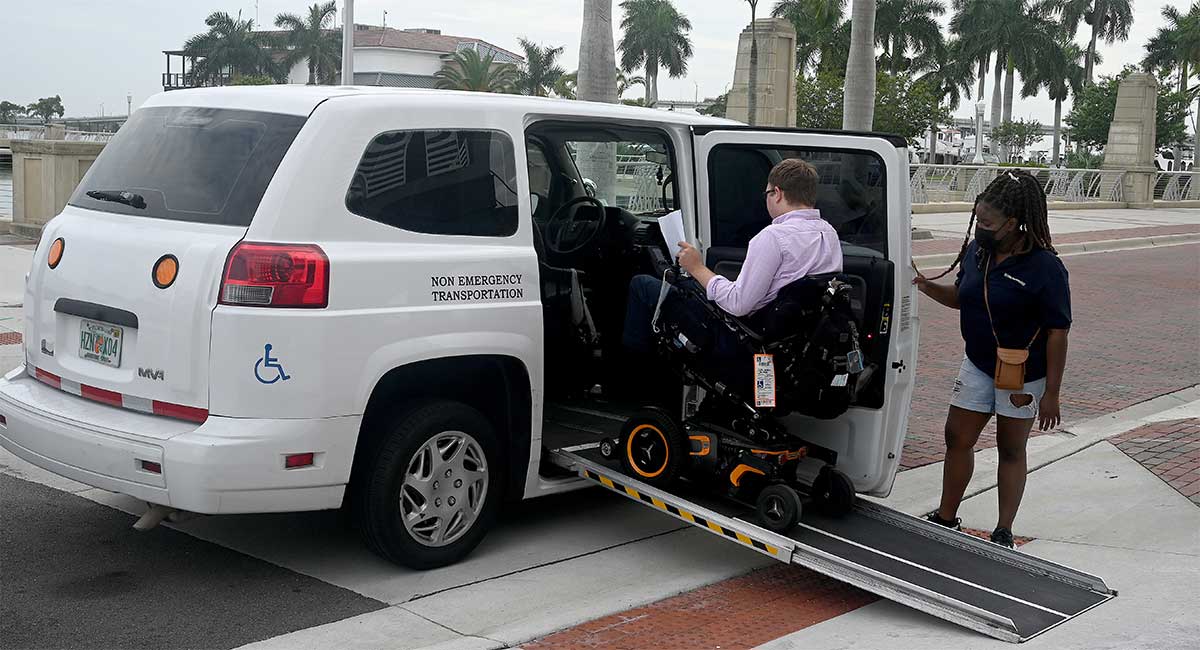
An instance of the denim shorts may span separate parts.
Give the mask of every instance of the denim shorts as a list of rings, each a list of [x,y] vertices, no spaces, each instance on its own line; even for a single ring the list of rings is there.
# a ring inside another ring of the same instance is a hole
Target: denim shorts
[[[968,359],[964,357],[952,391],[951,405],[966,410],[983,413],[995,414],[1016,419],[1031,419],[1037,416],[1039,403],[1045,391],[1046,378],[1030,382],[1026,382],[1022,390],[1008,390],[996,388],[993,378],[980,370]],[[1034,399],[1024,406],[1016,406],[1011,400],[1014,395],[1030,395]]]

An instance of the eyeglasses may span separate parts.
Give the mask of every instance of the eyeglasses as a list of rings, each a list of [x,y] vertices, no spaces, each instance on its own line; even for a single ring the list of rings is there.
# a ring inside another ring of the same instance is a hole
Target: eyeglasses
[[[770,196],[774,193],[778,191],[778,188],[770,188],[772,189],[765,190],[763,193],[764,198],[766,198]]]

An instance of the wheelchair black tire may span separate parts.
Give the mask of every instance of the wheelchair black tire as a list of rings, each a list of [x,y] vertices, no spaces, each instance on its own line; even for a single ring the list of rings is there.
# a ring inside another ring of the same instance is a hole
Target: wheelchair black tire
[[[826,464],[819,472],[812,489],[812,494],[816,503],[822,512],[828,515],[840,517],[849,513],[854,507],[856,495],[852,481],[845,473]]]
[[[647,408],[637,412],[627,419],[621,431],[619,453],[622,470],[631,477],[656,487],[668,487],[678,479],[683,469],[688,452],[687,441],[679,425],[660,408]]]
[[[802,504],[799,494],[789,486],[777,483],[765,487],[760,493],[756,501],[756,512],[759,522],[766,528],[777,533],[787,533],[799,523],[802,513]]]

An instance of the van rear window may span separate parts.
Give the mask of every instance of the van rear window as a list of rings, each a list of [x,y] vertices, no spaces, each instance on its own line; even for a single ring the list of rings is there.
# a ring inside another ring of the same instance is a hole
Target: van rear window
[[[162,219],[242,226],[248,226],[279,164],[303,124],[305,117],[252,111],[185,107],[163,107],[138,110],[104,149],[68,202],[72,205],[101,211]]]

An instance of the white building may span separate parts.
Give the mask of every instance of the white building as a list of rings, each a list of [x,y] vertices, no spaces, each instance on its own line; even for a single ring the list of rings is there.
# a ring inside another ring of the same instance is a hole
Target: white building
[[[435,88],[434,75],[456,52],[467,49],[476,49],[482,57],[492,54],[496,63],[522,64],[525,60],[519,55],[477,38],[443,35],[440,30],[423,28],[411,29],[398,29],[356,24],[354,35],[354,84],[398,87]],[[163,76],[163,89],[169,90],[207,85],[224,85],[230,81],[227,74],[214,82],[204,83],[194,78],[191,72],[191,63],[181,50],[163,51],[167,58],[167,69]],[[308,80],[307,60],[303,60],[295,65],[287,77],[288,83],[305,84]],[[266,32],[273,35],[281,32]]]

